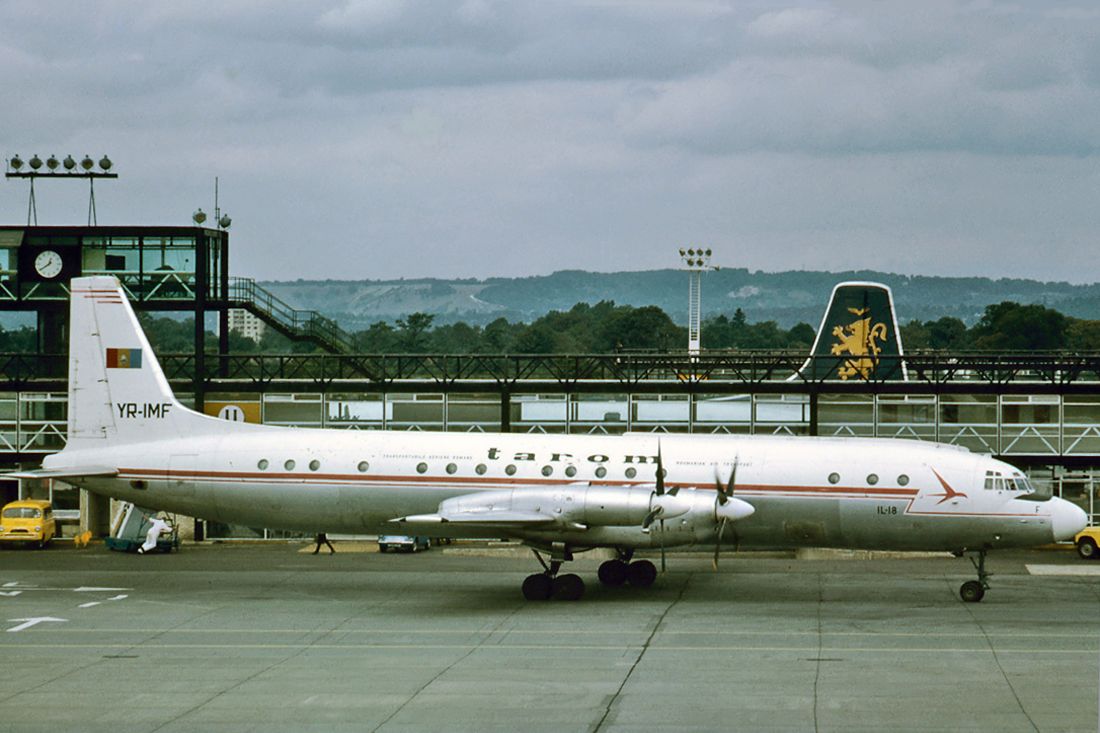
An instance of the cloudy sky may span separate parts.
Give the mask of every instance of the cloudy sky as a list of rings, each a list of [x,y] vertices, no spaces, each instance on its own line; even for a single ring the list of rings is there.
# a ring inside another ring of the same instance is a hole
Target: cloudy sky
[[[234,272],[263,279],[440,277],[544,274],[560,269],[654,269],[677,265],[677,246],[705,243],[720,264],[766,270],[871,268],[899,272],[1100,281],[1100,5],[1092,0],[833,2],[418,0],[110,0],[67,2],[0,2],[0,137],[4,156],[110,154],[121,177],[96,188],[100,224],[186,224],[196,206],[212,210],[215,175],[232,227]],[[75,182],[38,186],[39,223],[84,223],[87,190]],[[0,191],[0,222],[25,222],[27,183],[7,180]]]

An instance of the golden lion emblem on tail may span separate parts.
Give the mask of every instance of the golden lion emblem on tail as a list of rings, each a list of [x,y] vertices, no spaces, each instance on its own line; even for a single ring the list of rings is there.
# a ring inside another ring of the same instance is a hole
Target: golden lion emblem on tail
[[[832,335],[837,338],[837,342],[831,346],[831,355],[848,355],[855,358],[847,359],[837,370],[839,377],[844,380],[857,375],[865,380],[870,378],[878,364],[881,347],[880,342],[885,342],[887,335],[887,325],[881,322],[872,324],[869,308],[847,308],[858,319],[845,326],[837,326],[833,328]]]

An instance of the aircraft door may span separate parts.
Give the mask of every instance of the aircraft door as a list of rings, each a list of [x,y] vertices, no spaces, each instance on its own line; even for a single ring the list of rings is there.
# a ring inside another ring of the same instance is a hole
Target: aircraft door
[[[193,497],[195,493],[195,479],[197,460],[197,454],[173,454],[169,457],[166,486],[167,493],[172,496],[181,497]]]

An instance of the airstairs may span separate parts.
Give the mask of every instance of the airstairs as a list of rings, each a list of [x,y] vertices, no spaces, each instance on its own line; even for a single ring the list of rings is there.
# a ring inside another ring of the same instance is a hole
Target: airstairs
[[[109,549],[122,552],[136,552],[146,539],[146,534],[151,526],[149,518],[157,512],[146,508],[139,507],[129,502],[120,502],[112,520],[110,536],[106,538],[105,543]],[[161,552],[169,552],[179,549],[178,525],[173,516],[172,533],[158,537],[156,551]]]
[[[299,341],[309,341],[332,353],[348,353],[351,349],[351,338],[335,321],[313,311],[296,309],[256,283],[252,278],[234,277],[230,279],[229,300],[232,306],[244,309],[292,340]]]

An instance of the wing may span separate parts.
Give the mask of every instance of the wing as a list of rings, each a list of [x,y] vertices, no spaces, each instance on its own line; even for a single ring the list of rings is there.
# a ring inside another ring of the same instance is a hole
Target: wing
[[[554,523],[554,517],[540,512],[478,508],[462,511],[449,511],[441,506],[441,511],[434,514],[411,515],[390,520],[390,522],[428,527],[451,523],[466,526],[475,526],[500,529],[534,527]]]
[[[56,469],[40,469],[16,472],[5,474],[6,478],[25,479],[61,479],[99,477],[112,477],[117,476],[119,472],[117,468],[102,466],[76,466]]]

